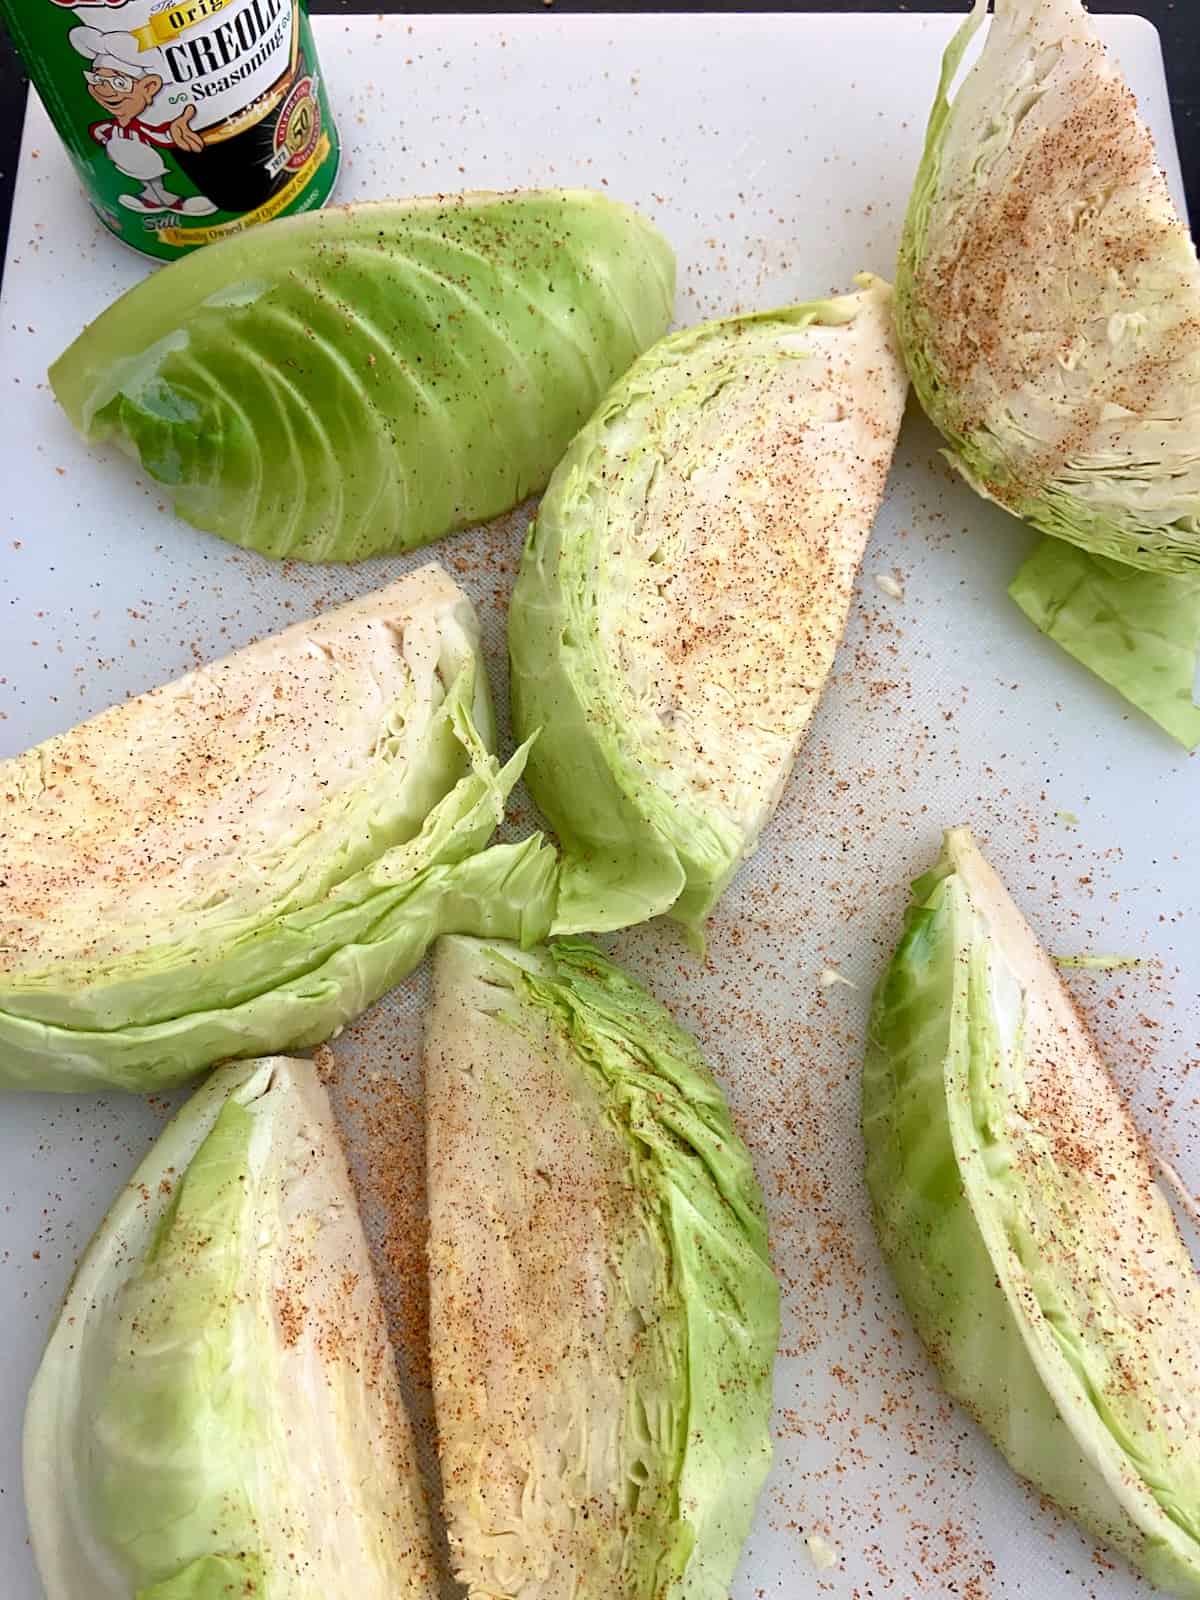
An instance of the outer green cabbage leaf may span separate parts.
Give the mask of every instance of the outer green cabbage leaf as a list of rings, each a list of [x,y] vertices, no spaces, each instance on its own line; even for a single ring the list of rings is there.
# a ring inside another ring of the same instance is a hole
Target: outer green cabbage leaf
[[[463,931],[533,940],[547,931],[555,896],[555,856],[539,839],[484,851],[525,760],[522,749],[502,768],[490,751],[491,711],[473,609],[441,570],[431,566],[376,594],[275,636],[95,718],[0,767],[0,1079],[2,1085],[66,1090],[108,1084],[142,1091],[182,1081],[216,1060],[317,1043],[358,1014],[411,970],[440,931]]]
[[[948,459],[978,491],[1045,532],[1132,565],[1184,573],[1200,563],[1200,267],[1189,231],[1176,212],[1134,98],[1094,33],[1079,0],[998,0],[980,58],[952,95],[965,50],[985,17],[987,0],[980,0],[948,50],[905,225],[897,274],[897,323],[912,379],[922,405],[949,443]]]
[[[313,1063],[278,1058],[228,1066],[216,1072],[171,1122],[105,1219],[77,1271],[31,1391],[25,1429],[26,1493],[34,1551],[49,1600],[336,1600],[425,1600],[439,1592],[413,1443],[336,1125]]]
[[[173,263],[128,292],[82,334],[50,369],[50,384],[73,423],[90,442],[112,437],[173,493],[176,512],[190,523],[267,555],[346,561],[412,547],[502,512],[543,487],[567,444],[609,385],[670,324],[674,295],[674,256],[663,237],[632,209],[589,191],[547,190],[355,204],[281,220]]]
[[[1024,613],[1044,633],[1111,686],[1189,750],[1200,744],[1200,709],[1193,698],[1200,658],[1200,572],[1184,577],[1145,572],[1047,538],[1019,570],[1008,592]]]
[[[881,1245],[917,1327],[949,1391],[975,1416],[1019,1473],[1097,1536],[1118,1548],[1156,1584],[1179,1595],[1200,1597],[1200,1284],[1140,1137],[1062,982],[965,828],[947,833],[942,861],[916,884],[903,938],[874,998],[866,1060],[863,1109],[868,1181]]]
[[[514,724],[523,738],[541,729],[527,776],[535,800],[558,832],[566,854],[555,932],[603,931],[668,912],[696,933],[775,809],[840,640],[859,564],[882,493],[907,391],[891,321],[891,290],[876,279],[861,294],[693,327],[659,342],[619,381],[559,464],[530,531],[509,614]]]
[[[453,1562],[471,1595],[546,1600],[569,1593],[580,1600],[725,1600],[770,1459],[771,1374],[778,1332],[778,1290],[768,1260],[764,1206],[747,1152],[695,1043],[649,995],[590,945],[564,940],[525,954],[514,947],[452,937],[439,941],[425,1055],[431,1225],[431,1327],[435,1399]]]
[[[256,1556],[241,1554],[234,1557],[204,1557],[163,1581],[137,1591],[134,1600],[240,1600],[266,1593],[261,1563]]]

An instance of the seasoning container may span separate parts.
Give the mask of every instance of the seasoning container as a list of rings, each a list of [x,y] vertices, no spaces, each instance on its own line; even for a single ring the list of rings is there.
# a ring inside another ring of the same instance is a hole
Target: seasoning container
[[[261,221],[318,208],[328,200],[338,172],[339,142],[319,68],[304,0],[57,0],[0,0],[0,12],[99,217],[125,244],[165,261]]]

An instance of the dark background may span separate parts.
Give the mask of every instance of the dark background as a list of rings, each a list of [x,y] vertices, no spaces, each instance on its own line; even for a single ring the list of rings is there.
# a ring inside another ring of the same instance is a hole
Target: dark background
[[[406,6],[383,0],[310,0],[312,13],[390,13],[593,12],[786,11],[817,12],[934,11],[966,13],[968,0],[916,0],[907,4],[894,0],[794,0],[789,4],[737,0],[723,4],[714,0],[662,0],[646,5],[633,0],[551,0],[428,0]],[[1200,3],[1196,0],[1090,0],[1089,8],[1094,14],[1138,13],[1157,26],[1162,40],[1176,131],[1193,225],[1200,221]],[[3,260],[26,95],[27,81],[5,31],[0,26],[0,264]],[[29,4],[32,0],[14,0],[17,5]]]

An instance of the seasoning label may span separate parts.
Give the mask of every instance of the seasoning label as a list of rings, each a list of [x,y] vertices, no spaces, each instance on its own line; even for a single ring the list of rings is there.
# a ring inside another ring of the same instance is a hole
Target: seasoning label
[[[32,78],[79,170],[96,211],[113,231],[140,250],[166,258],[276,216],[314,208],[327,200],[336,175],[338,146],[302,0],[102,0],[0,0]]]

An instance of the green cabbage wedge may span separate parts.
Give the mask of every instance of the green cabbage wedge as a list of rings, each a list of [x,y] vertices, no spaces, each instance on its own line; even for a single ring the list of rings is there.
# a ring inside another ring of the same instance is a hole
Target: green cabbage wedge
[[[277,1058],[229,1065],[214,1074],[170,1123],[106,1217],[77,1270],[31,1391],[25,1426],[25,1482],[33,1550],[49,1600],[433,1600],[439,1592],[413,1442],[351,1184],[327,1095],[311,1062]]]
[[[0,765],[0,1086],[66,1090],[112,1086],[145,1092],[181,1082],[215,1061],[316,1044],[356,1016],[415,966],[439,931],[459,931],[533,940],[545,934],[553,909],[556,859],[540,838],[485,849],[524,762],[523,750],[502,768],[490,751],[493,718],[471,602],[432,564],[381,591],[233,653]]]
[[[940,863],[916,884],[903,938],[874,998],[866,1062],[863,1109],[868,1176],[880,1241],[919,1332],[949,1391],[975,1416],[1018,1473],[1169,1593],[1200,1597],[1200,1284],[1143,1143],[1058,974],[965,828],[948,832]]]
[[[899,430],[907,386],[892,326],[892,290],[875,278],[856,295],[696,326],[660,341],[612,390],[557,468],[528,539],[510,611],[513,714],[521,738],[542,730],[529,762],[528,786],[566,851],[556,933],[609,930],[668,912],[696,934],[773,813],[835,655]]]
[[[949,443],[948,459],[979,492],[1047,533],[1135,566],[1184,573],[1200,564],[1200,263],[1188,229],[1177,213],[1132,93],[1096,37],[1079,0],[997,0],[981,56],[952,95],[965,51],[986,16],[986,0],[980,0],[948,50],[905,225],[897,274],[897,322],[912,380],[923,407]]]
[[[505,511],[544,486],[561,453],[614,379],[670,324],[674,297],[674,256],[661,234],[630,208],[586,190],[529,191],[356,204],[274,222],[180,260],[148,277],[90,325],[50,369],[53,391],[76,427],[90,443],[112,438],[173,493],[176,512],[193,525],[271,556],[343,561],[410,548]]]
[[[725,1600],[770,1459],[771,1376],[778,1333],[778,1291],[768,1260],[764,1207],[751,1162],[695,1043],[648,994],[590,945],[564,940],[525,954],[514,947],[449,937],[437,945],[425,1057],[431,1227],[431,1319],[434,1389],[453,1565],[475,1600]]]

